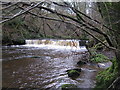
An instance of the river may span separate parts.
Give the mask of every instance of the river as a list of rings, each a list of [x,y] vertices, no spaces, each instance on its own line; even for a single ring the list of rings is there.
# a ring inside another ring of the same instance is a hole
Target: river
[[[77,65],[77,62],[83,57],[81,56],[85,56],[87,49],[86,51],[85,47],[81,47],[81,50],[73,50],[61,47],[53,48],[49,47],[48,49],[46,46],[38,47],[34,47],[27,45],[18,45],[14,46],[3,46],[2,49],[3,63],[2,61],[3,70],[2,74],[3,76],[2,83],[4,88],[32,88],[47,89],[51,90],[56,89],[60,89],[60,86],[63,84],[74,84],[78,86],[80,88],[93,88],[95,85],[95,77],[97,73],[100,69],[92,65],[87,64],[82,66],[81,67]],[[73,69],[75,68],[81,68],[82,70],[80,76],[74,80],[68,77],[66,70]]]

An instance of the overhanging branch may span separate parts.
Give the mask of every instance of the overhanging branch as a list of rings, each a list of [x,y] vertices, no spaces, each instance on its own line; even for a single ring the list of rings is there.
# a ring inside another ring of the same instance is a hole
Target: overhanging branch
[[[117,31],[103,24],[97,20],[96,20],[92,18],[80,11],[66,3],[65,2],[66,5],[59,4],[55,2],[52,2],[55,4],[59,6],[65,7],[69,7],[70,8],[74,11],[79,13],[92,21],[93,21],[99,24],[108,29],[112,31],[117,32]],[[119,34],[120,34],[120,33],[119,32]]]
[[[35,8],[41,4],[43,3],[40,2],[38,3],[32,7],[25,9],[27,10],[22,10],[16,14],[12,17],[8,19],[6,19],[2,21],[0,21],[0,24],[4,23],[13,19],[19,16],[24,14],[29,11]]]
[[[76,26],[77,28],[81,28],[78,30],[81,30],[85,32],[89,35],[93,37],[93,38],[97,40],[105,46],[110,49],[116,50],[116,48],[112,47],[109,46],[104,43],[99,39],[93,35],[93,34],[79,26],[79,25],[72,23],[69,21],[60,20],[56,18],[57,19],[48,17],[42,16],[40,16],[34,13],[28,11],[26,11],[32,15],[36,16],[37,17],[46,19],[51,20],[58,21],[69,24]],[[77,31],[76,29],[75,32]]]

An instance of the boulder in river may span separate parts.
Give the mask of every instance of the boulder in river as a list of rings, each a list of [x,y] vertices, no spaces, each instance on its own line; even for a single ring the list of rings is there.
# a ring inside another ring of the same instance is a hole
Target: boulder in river
[[[68,76],[72,78],[76,78],[80,75],[81,69],[70,69],[72,70],[67,70],[67,72]]]
[[[81,66],[82,65],[86,64],[86,62],[84,61],[80,61],[76,63]]]
[[[77,86],[73,84],[63,84],[62,86],[61,84],[61,89],[64,90],[71,90],[72,88],[72,90],[77,88]]]

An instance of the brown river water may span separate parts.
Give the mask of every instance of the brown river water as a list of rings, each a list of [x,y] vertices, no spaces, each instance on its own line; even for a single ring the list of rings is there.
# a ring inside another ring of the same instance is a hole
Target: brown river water
[[[85,55],[85,51],[84,50],[80,52],[76,51],[72,51],[68,49],[61,50],[55,49],[48,49],[36,47],[18,46],[3,46],[2,48],[3,60],[2,64],[3,68],[2,74],[3,76],[2,83],[4,88],[38,88],[42,90],[46,89],[51,90],[56,89],[60,89],[60,86],[63,84],[74,84],[78,86],[80,88],[93,88],[95,85],[95,77],[100,68],[97,67],[93,65],[88,64],[81,66],[81,67],[77,65],[77,62]],[[82,69],[81,74],[79,77],[74,80],[68,77],[66,70],[73,69],[75,68],[80,68]]]

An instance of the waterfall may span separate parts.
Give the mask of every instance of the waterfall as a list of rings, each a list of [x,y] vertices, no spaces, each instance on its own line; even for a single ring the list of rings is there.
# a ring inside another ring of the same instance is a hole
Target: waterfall
[[[40,39],[37,40],[37,39],[33,40],[28,40],[24,41],[26,42],[26,45],[23,46],[34,47],[38,47],[46,49],[63,49],[61,50],[67,49],[76,50],[87,51],[87,50],[85,46],[85,42],[87,41],[75,40],[63,40],[49,39],[38,40]]]
[[[79,40],[26,40],[26,44],[29,45],[51,45],[64,46],[76,47],[77,49],[79,46]]]

